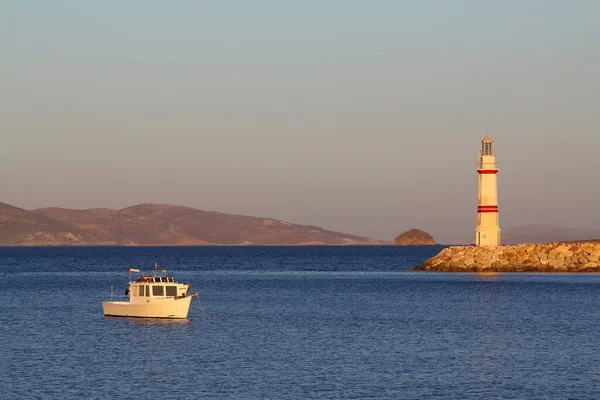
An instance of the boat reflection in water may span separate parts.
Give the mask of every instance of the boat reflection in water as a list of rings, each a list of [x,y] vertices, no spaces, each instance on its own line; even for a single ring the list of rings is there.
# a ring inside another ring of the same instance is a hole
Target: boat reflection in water
[[[172,325],[180,326],[184,326],[189,324],[192,322],[188,319],[158,318],[129,318],[129,325],[133,327],[134,326],[174,326]],[[118,317],[107,316],[104,318],[116,318]]]

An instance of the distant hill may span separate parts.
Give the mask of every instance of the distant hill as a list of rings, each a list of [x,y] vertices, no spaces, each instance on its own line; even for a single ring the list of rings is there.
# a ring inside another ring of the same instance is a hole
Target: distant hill
[[[63,222],[52,218],[3,203],[0,203],[0,245],[23,245],[35,243],[42,245],[73,244],[92,242],[98,242],[97,238],[93,237],[90,233],[76,227],[67,222]]]
[[[568,241],[585,240],[600,239],[600,231],[575,228],[566,228],[555,225],[545,224],[528,224],[507,229],[501,231],[501,244],[539,243],[561,241]]]
[[[303,245],[308,244],[327,245],[374,244],[389,244],[378,240],[326,230],[320,227],[295,224],[281,220],[212,212],[182,206],[158,204],[143,204],[118,210],[100,208],[96,209],[78,210],[59,208],[44,208],[29,211],[0,203],[0,245],[191,245]]]
[[[412,245],[436,245],[438,244],[434,239],[432,235],[424,231],[417,229],[410,229],[397,236],[394,241],[394,245],[405,245],[403,246]]]

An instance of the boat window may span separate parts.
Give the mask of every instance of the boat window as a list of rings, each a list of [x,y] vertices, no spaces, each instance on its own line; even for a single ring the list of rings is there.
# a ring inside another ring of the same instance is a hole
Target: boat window
[[[139,285],[138,297],[139,296],[144,296],[144,285]]]
[[[146,290],[145,291],[145,295],[146,297],[150,297],[150,285],[145,285]]]
[[[152,291],[153,296],[164,296],[164,286],[153,286]]]
[[[162,277],[161,280],[163,282],[168,282],[168,281],[167,277]]]
[[[177,287],[175,286],[166,286],[166,296],[177,296]]]

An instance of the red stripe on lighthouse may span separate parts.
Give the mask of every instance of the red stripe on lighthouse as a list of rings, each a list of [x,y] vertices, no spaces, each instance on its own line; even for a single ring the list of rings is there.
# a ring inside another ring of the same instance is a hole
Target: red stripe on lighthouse
[[[497,174],[498,172],[498,170],[479,170],[478,168],[477,172],[480,174]]]
[[[498,206],[496,205],[479,205],[478,208],[478,213],[497,213],[498,211]]]

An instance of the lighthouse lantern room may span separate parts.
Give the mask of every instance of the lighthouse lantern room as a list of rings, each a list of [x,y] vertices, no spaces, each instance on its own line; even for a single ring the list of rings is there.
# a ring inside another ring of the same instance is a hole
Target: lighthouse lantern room
[[[479,160],[477,164],[478,180],[478,197],[477,220],[476,235],[475,242],[476,246],[496,246],[500,245],[500,230],[498,220],[497,179],[498,167],[495,158],[494,142],[486,131],[486,135],[481,142],[481,149],[479,153]]]

